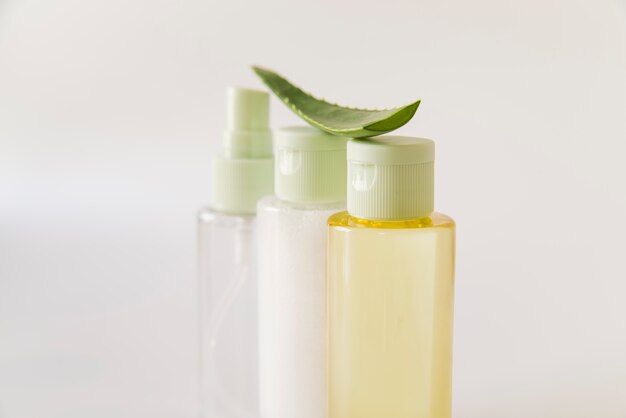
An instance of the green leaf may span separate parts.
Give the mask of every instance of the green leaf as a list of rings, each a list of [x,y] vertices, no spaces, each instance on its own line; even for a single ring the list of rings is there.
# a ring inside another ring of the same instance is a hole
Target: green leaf
[[[351,108],[341,106],[318,99],[300,89],[278,74],[270,70],[254,66],[253,70],[272,91],[294,112],[308,123],[313,126],[332,134],[356,138],[361,138],[379,135],[392,131],[404,125],[412,118],[420,104],[420,100],[404,106],[391,109],[379,110]]]

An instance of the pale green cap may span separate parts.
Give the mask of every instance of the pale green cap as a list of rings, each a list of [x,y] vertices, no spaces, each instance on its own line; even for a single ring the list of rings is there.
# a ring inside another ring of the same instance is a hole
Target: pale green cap
[[[221,153],[213,157],[212,174],[212,193],[211,206],[215,209],[223,212],[237,214],[255,214],[258,199],[273,192],[273,175],[272,136],[269,127],[269,95],[265,92],[246,88],[230,87],[227,94],[227,128],[224,134]]]
[[[434,209],[434,166],[435,148],[432,140],[420,138],[399,136],[379,136],[374,138],[350,140],[347,147],[348,173],[348,193],[347,208],[350,215],[359,218],[373,220],[399,220],[414,219],[430,215]]]
[[[343,202],[346,198],[346,146],[347,138],[329,134],[309,126],[280,128],[275,134],[275,151],[276,157],[275,180],[275,192],[277,197],[283,200],[299,203],[321,203]]]

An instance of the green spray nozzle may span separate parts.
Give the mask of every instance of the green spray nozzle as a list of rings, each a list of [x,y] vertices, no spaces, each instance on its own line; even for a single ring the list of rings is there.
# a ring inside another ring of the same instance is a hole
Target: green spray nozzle
[[[246,88],[230,87],[227,93],[227,127],[224,133],[221,152],[213,156],[212,167],[212,195],[211,204],[214,209],[230,214],[255,214],[257,200],[273,192],[273,175],[272,136],[269,127],[269,95],[265,92]]]
[[[269,127],[269,96],[267,92],[252,89],[236,87],[229,87],[227,94],[227,128],[224,134],[224,157],[229,158],[260,158],[272,156],[271,134]]]

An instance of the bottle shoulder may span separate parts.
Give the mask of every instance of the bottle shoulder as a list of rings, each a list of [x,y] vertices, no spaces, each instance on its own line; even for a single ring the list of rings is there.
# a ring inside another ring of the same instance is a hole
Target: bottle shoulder
[[[198,222],[202,224],[212,224],[230,226],[240,226],[244,227],[253,224],[256,217],[254,214],[231,214],[218,211],[206,206],[200,210],[197,215]]]
[[[346,211],[342,211],[334,214],[329,218],[328,223],[329,227],[335,227],[353,229],[411,229],[434,228],[442,228],[455,229],[455,221],[447,215],[441,213],[435,212],[429,216],[416,219],[403,220],[397,221],[391,221],[369,220],[357,218],[352,216]]]
[[[291,202],[280,199],[274,195],[272,195],[261,199],[258,203],[257,208],[258,212],[265,211],[275,212],[296,211],[339,211],[345,209],[345,202],[317,203],[303,203]]]

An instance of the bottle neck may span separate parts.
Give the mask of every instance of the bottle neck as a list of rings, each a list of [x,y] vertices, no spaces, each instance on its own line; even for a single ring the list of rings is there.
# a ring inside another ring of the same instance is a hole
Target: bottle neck
[[[348,212],[348,220],[349,224],[355,227],[377,228],[390,229],[422,228],[428,227],[432,226],[432,214],[430,214],[416,218],[397,220],[378,220],[366,219],[352,216]]]
[[[278,196],[275,196],[275,205],[286,208],[294,209],[298,210],[321,211],[336,211],[345,210],[346,206],[345,200],[337,201],[305,201],[287,200],[282,198]]]
[[[366,229],[395,230],[429,228],[445,228],[454,227],[455,223],[451,218],[444,214],[434,212],[430,215],[415,219],[397,220],[369,220],[352,216],[346,211],[336,213],[329,218],[328,226],[346,227],[358,229]]]

